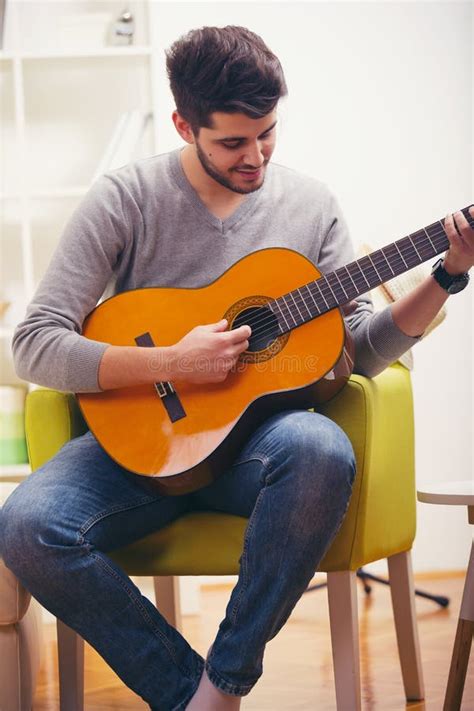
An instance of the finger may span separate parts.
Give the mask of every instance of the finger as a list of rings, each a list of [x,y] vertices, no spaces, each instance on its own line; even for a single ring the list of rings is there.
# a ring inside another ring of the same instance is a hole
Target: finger
[[[228,357],[236,359],[249,347],[249,343],[246,339],[236,344],[232,344],[227,350]]]
[[[249,348],[249,342],[248,340],[244,340],[235,345],[234,350],[234,354],[236,357]]]
[[[451,244],[457,244],[461,243],[461,239],[458,233],[454,222],[454,218],[452,214],[448,213],[445,219],[445,230],[449,240]]]
[[[347,316],[351,315],[358,307],[358,302],[354,300],[353,300],[341,306],[344,315]]]
[[[222,319],[219,321],[214,323],[208,324],[206,324],[207,326],[212,332],[216,332],[223,331],[226,329],[228,324],[227,319]]]
[[[459,211],[455,213],[454,217],[457,229],[461,232],[461,236],[464,237],[464,236],[469,237],[473,231],[467,219],[462,211]]]
[[[230,342],[234,344],[249,338],[251,334],[251,327],[247,325],[243,325],[235,329],[231,329],[227,334]]]

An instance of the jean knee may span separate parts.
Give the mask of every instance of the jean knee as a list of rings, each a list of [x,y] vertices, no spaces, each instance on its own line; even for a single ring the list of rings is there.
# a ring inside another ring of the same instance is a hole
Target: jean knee
[[[348,485],[351,489],[355,477],[356,467],[355,456],[351,441],[347,435],[338,424],[325,416],[308,411],[300,413],[288,420],[288,427],[285,432],[286,444],[288,451],[300,464],[298,468],[307,486],[311,482],[320,486],[325,480],[327,486],[334,488]]]

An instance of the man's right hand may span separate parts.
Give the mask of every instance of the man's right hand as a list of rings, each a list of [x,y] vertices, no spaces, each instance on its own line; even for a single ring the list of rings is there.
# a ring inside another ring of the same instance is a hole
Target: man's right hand
[[[227,330],[228,322],[225,318],[216,323],[196,326],[177,343],[171,347],[172,355],[169,381],[179,380],[197,384],[223,382],[231,370],[236,364],[241,353],[248,349],[251,332],[250,326],[244,325],[232,330]]]

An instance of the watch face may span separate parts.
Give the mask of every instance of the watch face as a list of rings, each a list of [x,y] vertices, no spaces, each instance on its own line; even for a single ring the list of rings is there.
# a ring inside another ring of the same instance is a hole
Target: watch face
[[[444,268],[442,259],[439,259],[433,266],[431,274],[439,285],[450,294],[454,294],[460,292],[468,285],[470,278],[468,274],[466,273],[453,276],[447,273]]]
[[[460,278],[455,280],[447,289],[448,293],[453,294],[457,293],[464,289],[467,285],[469,280],[468,279],[464,277],[465,278]]]
[[[457,279],[456,281],[452,281],[454,282],[448,286],[448,293],[451,294],[456,294],[460,291],[462,291],[467,284],[468,280],[466,279]]]

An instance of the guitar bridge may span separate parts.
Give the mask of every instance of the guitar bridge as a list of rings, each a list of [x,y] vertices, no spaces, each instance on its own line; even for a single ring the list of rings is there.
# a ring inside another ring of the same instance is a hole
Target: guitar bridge
[[[175,391],[171,382],[169,381],[162,381],[154,383],[154,385],[156,390],[160,398],[166,397],[168,395],[172,395]]]
[[[170,381],[160,381],[154,383],[155,390],[162,402],[167,412],[171,422],[174,422],[185,417],[186,414],[178,395]],[[154,347],[155,345],[150,333],[148,332],[136,337],[135,340],[136,344],[141,347]]]

